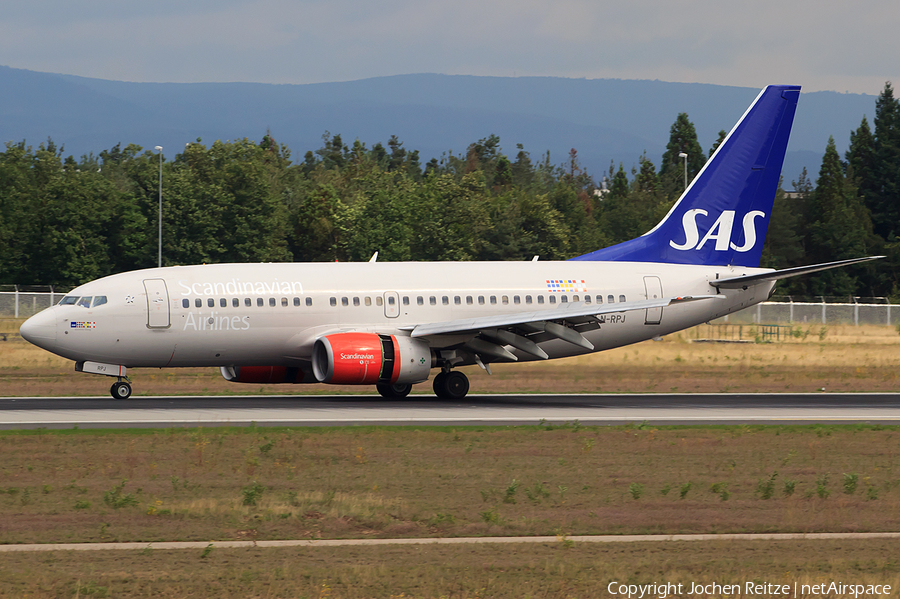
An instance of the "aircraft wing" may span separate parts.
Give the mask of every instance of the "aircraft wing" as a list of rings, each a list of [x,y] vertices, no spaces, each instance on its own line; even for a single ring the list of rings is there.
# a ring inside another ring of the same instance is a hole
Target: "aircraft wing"
[[[886,256],[872,256],[868,257],[857,258],[813,265],[791,268],[764,273],[709,281],[710,285],[718,288],[733,289],[744,288],[763,283],[821,271],[882,258]]]
[[[588,304],[584,302],[564,304],[552,309],[422,324],[404,328],[411,331],[411,337],[428,337],[449,336],[453,343],[474,354],[503,360],[516,361],[516,357],[503,346],[511,346],[542,359],[548,359],[547,355],[536,343],[551,339],[561,339],[590,351],[595,347],[583,336],[581,332],[598,328],[605,315],[624,312],[666,307],[672,304],[723,298],[715,295],[700,296],[676,297],[607,304]]]

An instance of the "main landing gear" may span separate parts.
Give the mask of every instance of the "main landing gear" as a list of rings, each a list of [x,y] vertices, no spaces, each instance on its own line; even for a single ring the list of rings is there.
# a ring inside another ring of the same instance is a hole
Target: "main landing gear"
[[[457,400],[462,399],[469,392],[469,383],[468,379],[464,373],[457,371],[443,371],[436,375],[433,381],[433,388],[435,393],[439,398]]]
[[[110,389],[111,396],[115,399],[128,399],[132,393],[132,388],[129,382],[125,380],[120,380],[114,383],[113,383]]]

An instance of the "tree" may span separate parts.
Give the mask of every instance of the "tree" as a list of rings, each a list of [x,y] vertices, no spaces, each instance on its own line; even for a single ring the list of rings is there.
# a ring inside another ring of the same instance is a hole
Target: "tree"
[[[900,102],[894,97],[892,85],[888,81],[876,102],[874,141],[874,184],[866,199],[871,212],[876,233],[886,240],[892,241],[900,235]]]
[[[807,227],[806,244],[807,258],[816,263],[865,256],[872,243],[872,226],[868,212],[858,195],[855,185],[845,177],[832,136],[827,144],[815,190],[810,198],[807,214]],[[816,295],[830,294],[849,295],[857,293],[857,277],[845,269],[833,269],[809,278],[809,290]]]
[[[674,199],[681,195],[684,188],[684,159],[680,157],[681,153],[687,153],[687,180],[691,181],[705,164],[706,156],[697,140],[696,129],[686,113],[679,113],[670,130],[670,138],[662,158],[659,173],[660,179],[664,193],[670,199]]]

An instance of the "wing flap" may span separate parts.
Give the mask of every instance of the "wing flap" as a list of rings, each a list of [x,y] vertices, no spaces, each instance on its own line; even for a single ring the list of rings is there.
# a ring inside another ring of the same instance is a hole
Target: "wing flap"
[[[489,336],[489,331],[525,326],[549,333],[559,338],[570,337],[569,341],[591,350],[593,346],[576,331],[560,322],[575,320],[581,321],[585,317],[592,317],[608,314],[664,307],[679,303],[723,298],[715,295],[677,297],[610,304],[588,304],[581,302],[561,305],[556,309],[514,313],[433,323],[417,324],[411,331],[411,337],[424,337],[449,334],[465,334]],[[582,338],[578,341],[572,336],[559,330],[555,327],[561,327]]]

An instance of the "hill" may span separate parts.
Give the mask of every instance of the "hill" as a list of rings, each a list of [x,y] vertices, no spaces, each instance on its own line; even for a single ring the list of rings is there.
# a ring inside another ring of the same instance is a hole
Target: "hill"
[[[581,162],[597,180],[613,161],[631,168],[643,151],[657,165],[668,140],[669,128],[679,112],[687,112],[696,127],[701,146],[708,151],[721,129],[730,129],[759,91],[754,88],[632,80],[595,80],[542,77],[511,78],[414,74],[337,83],[282,85],[246,83],[130,83],[28,71],[0,66],[0,142],[25,140],[34,146],[50,137],[69,155],[94,154],[118,144],[136,143],[148,149],[161,144],[168,158],[181,151],[185,143],[201,138],[204,142],[247,137],[258,141],[268,129],[276,140],[290,146],[295,160],[322,145],[321,136],[327,130],[349,142],[358,138],[369,146],[397,135],[407,149],[418,149],[423,162],[447,152],[462,153],[470,143],[494,133],[499,136],[505,153],[515,155],[519,143],[537,159],[549,150],[554,164],[564,162],[570,148],[576,148]],[[815,179],[828,137],[834,135],[841,153],[864,114],[873,115],[876,95],[816,92],[802,95],[784,169],[787,187],[805,165]]]

